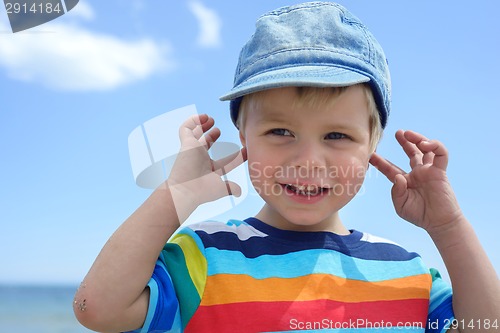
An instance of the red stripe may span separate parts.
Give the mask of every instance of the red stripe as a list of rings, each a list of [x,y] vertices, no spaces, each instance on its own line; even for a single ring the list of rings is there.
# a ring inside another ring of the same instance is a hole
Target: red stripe
[[[250,333],[266,331],[282,331],[298,329],[308,329],[307,325],[323,325],[314,329],[327,328],[338,328],[333,325],[351,325],[346,328],[357,328],[383,326],[394,326],[418,323],[425,327],[428,311],[428,300],[417,299],[409,300],[381,301],[356,303],[347,303],[325,300],[294,302],[249,302],[207,306],[200,306],[186,327],[185,332],[224,333]]]

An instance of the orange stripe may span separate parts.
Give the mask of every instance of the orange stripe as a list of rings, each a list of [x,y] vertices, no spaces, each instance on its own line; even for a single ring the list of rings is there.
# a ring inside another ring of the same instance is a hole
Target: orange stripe
[[[360,302],[390,300],[419,299],[428,299],[431,285],[431,278],[429,274],[425,274],[390,280],[378,282],[370,282],[341,278],[325,274],[313,274],[306,276],[294,278],[278,278],[256,279],[246,275],[224,274],[208,276],[205,291],[202,298],[201,305],[210,305],[257,301],[305,301],[323,299],[345,302]]]

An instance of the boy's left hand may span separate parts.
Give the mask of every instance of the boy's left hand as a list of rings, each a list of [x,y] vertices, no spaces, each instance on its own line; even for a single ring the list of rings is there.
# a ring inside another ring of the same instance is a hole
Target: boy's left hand
[[[434,140],[430,141],[422,135],[416,132],[399,130],[396,134],[396,138],[410,160],[411,171],[407,173],[378,154],[374,153],[369,162],[382,173],[394,184],[392,188],[392,197],[395,209],[400,217],[426,230],[430,233],[438,231],[448,226],[462,216],[462,213],[446,174],[446,170],[448,162],[448,152],[441,142]]]

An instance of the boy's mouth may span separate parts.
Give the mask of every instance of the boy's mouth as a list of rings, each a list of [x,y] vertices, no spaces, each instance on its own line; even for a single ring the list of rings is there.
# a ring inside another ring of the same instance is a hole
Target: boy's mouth
[[[331,189],[328,187],[322,187],[314,185],[303,185],[285,184],[281,184],[281,186],[283,186],[287,192],[293,194],[298,195],[309,196],[307,197],[317,196],[327,192]]]

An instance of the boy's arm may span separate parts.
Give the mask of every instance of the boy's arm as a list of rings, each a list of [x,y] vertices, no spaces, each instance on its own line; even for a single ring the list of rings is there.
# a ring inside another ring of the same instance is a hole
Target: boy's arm
[[[439,141],[430,141],[421,135],[411,131],[397,131],[396,138],[410,159],[411,172],[407,173],[375,153],[369,161],[394,184],[392,188],[392,198],[397,213],[406,220],[426,230],[434,242],[440,253],[447,268],[453,286],[453,309],[459,324],[451,329],[463,332],[486,332],[489,324],[500,323],[500,283],[494,268],[482,247],[471,225],[463,215],[446,175],[448,160],[448,151]],[[493,331],[497,330],[490,326]]]
[[[220,136],[220,131],[214,127],[214,120],[206,115],[190,117],[180,128],[181,149],[168,180],[152,193],[150,197],[122,224],[110,238],[95,261],[76,294],[74,302],[74,311],[79,321],[90,329],[102,332],[119,332],[137,329],[143,325],[148,308],[149,291],[146,287],[152,275],[158,257],[168,239],[179,226],[201,204],[230,194],[239,195],[241,190],[237,184],[223,181],[220,176],[241,164],[245,159],[245,151],[239,152],[217,161],[212,161],[207,152],[210,147]]]
[[[462,215],[462,217],[439,230],[429,233],[440,253],[446,266],[452,282],[453,292],[453,307],[457,321],[454,328],[461,332],[498,332],[498,325],[500,325],[500,284],[495,270],[482,247],[470,223]]]

